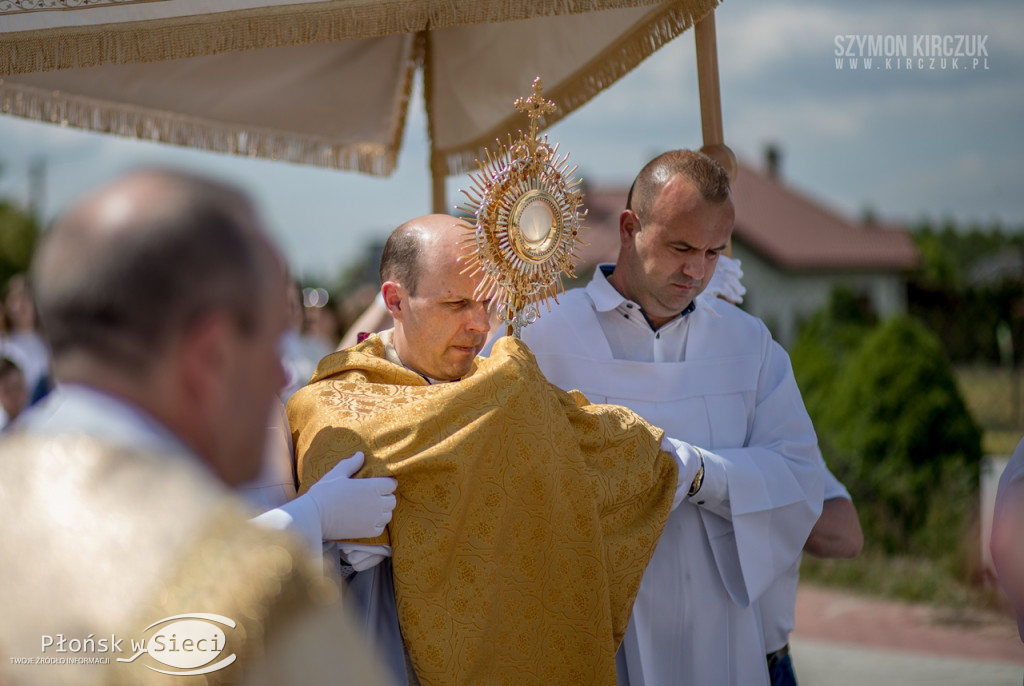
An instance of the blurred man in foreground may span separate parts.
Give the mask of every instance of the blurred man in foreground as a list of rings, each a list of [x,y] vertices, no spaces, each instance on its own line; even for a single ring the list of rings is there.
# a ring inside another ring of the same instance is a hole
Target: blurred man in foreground
[[[338,592],[311,567],[302,546],[288,536],[256,527],[227,487],[252,479],[258,469],[267,418],[283,378],[277,345],[285,324],[283,267],[249,201],[236,190],[205,179],[153,169],[130,174],[84,199],[56,223],[35,259],[32,281],[40,316],[51,346],[58,389],[0,447],[0,481],[3,485],[0,580],[2,668],[18,683],[148,683],[157,673],[202,675],[211,683],[384,683],[360,638],[335,603]],[[64,664],[15,665],[5,658],[60,658]],[[148,650],[138,651],[131,641],[147,641]]]
[[[1000,583],[1007,595],[1017,615],[1020,637],[1024,642],[1024,542],[1024,476],[1024,440],[1020,440],[1002,475],[998,486],[990,548]]]

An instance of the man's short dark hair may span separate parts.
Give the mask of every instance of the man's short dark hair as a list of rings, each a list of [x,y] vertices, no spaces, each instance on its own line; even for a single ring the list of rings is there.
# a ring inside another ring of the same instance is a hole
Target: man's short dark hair
[[[715,204],[720,204],[728,198],[730,190],[728,174],[718,162],[703,153],[689,150],[675,150],[661,154],[646,164],[636,177],[627,197],[626,209],[633,210],[642,222],[648,217],[655,199],[666,182],[673,177],[682,176],[690,181],[706,201]]]
[[[152,170],[133,173],[104,192],[149,184],[147,194],[154,196],[152,204],[140,203],[124,216],[112,218],[85,202],[57,221],[34,260],[32,286],[44,334],[56,361],[71,351],[83,352],[116,368],[131,371],[146,371],[171,339],[204,314],[220,309],[233,313],[243,331],[253,329],[261,319],[260,309],[266,305],[273,269],[281,269],[259,229],[254,209],[248,199],[236,189],[208,179],[169,171]]]
[[[382,284],[387,281],[394,281],[400,283],[411,295],[415,295],[420,275],[420,254],[422,250],[423,238],[420,230],[414,220],[401,225],[392,232],[385,244],[382,254],[379,273]]]

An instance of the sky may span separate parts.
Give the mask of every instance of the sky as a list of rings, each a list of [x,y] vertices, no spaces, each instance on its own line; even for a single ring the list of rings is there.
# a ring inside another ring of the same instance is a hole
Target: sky
[[[781,148],[783,179],[797,190],[854,219],[869,209],[882,221],[910,224],[926,219],[1024,230],[1024,18],[1024,4],[1020,0],[965,2],[938,0],[864,0],[856,4],[834,0],[725,0],[716,13],[723,121],[726,142],[741,160],[758,167],[768,143]],[[28,205],[30,167],[44,161],[43,214],[48,220],[80,194],[138,164],[168,164],[218,176],[241,186],[253,196],[296,273],[305,279],[330,281],[343,266],[361,258],[367,242],[382,239],[399,223],[431,210],[425,114],[418,99],[411,106],[397,172],[387,178],[202,152],[77,131],[0,115],[0,196]],[[622,80],[548,130],[550,143],[558,142],[590,187],[627,186],[646,161],[662,150],[702,145],[693,36],[689,31],[662,48]],[[936,40],[955,51],[959,36],[967,36],[960,49],[978,53],[978,63],[965,56],[953,61],[916,57]],[[449,178],[449,205],[460,202],[459,188],[469,186],[465,178]],[[893,56],[888,66],[883,55],[866,65],[873,39]]]

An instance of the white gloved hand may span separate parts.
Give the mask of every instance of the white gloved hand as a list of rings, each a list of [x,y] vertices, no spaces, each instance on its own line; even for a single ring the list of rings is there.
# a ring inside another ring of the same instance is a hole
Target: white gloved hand
[[[683,441],[664,436],[662,440],[661,449],[676,457],[678,470],[677,477],[677,486],[672,508],[674,509],[687,495],[702,463],[701,455],[695,447]]]
[[[358,572],[365,571],[382,562],[391,555],[391,550],[390,546],[342,546],[341,549],[344,557],[354,570]]]
[[[324,539],[337,540],[372,537],[380,534],[391,519],[397,498],[393,495],[398,482],[392,477],[352,478],[353,474],[362,467],[364,460],[363,452],[356,452],[353,456],[341,461],[310,488],[308,494],[317,506]]]
[[[724,255],[719,255],[714,273],[704,292],[709,295],[719,296],[732,303],[738,305],[742,303],[746,290],[741,281],[743,274],[740,261]]]

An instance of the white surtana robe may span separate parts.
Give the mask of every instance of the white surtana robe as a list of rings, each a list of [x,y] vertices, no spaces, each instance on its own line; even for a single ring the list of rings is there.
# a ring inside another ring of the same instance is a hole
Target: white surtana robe
[[[760,597],[758,602],[765,636],[767,653],[771,653],[780,650],[789,643],[789,636],[795,626],[795,605],[797,597],[801,557],[797,558],[788,571],[780,575],[772,585]],[[848,500],[853,500],[845,486],[825,467],[824,474],[824,501],[841,498]]]
[[[564,389],[579,389],[593,402],[626,405],[671,436],[698,446],[705,456],[704,486],[672,512],[644,578],[618,658],[620,684],[635,686],[748,686],[768,683],[764,639],[757,604],[759,595],[792,566],[821,510],[823,470],[816,437],[795,382],[788,357],[759,320],[716,298],[698,298],[696,309],[653,333],[635,304],[622,298],[599,269],[586,289],[572,290],[522,334],[548,379]],[[612,356],[647,335],[647,350],[635,350],[633,359],[669,361],[633,361]]]

